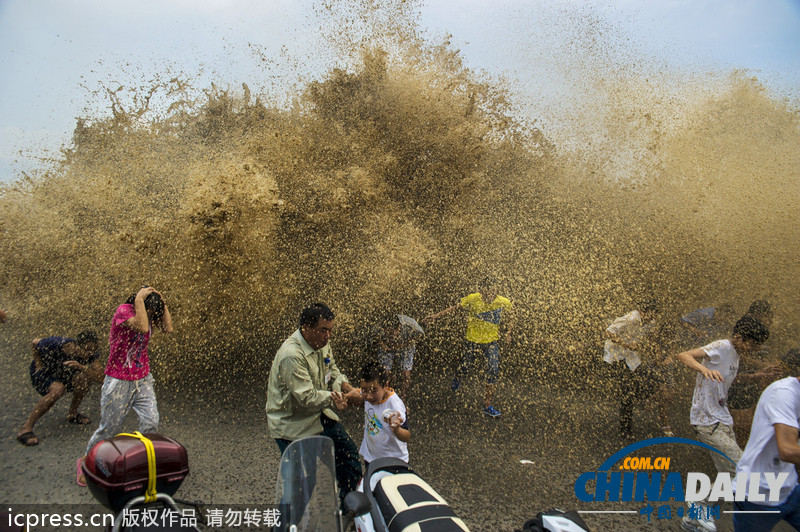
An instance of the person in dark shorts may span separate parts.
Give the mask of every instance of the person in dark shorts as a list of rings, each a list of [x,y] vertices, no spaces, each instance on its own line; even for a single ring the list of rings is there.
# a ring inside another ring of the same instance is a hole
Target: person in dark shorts
[[[391,313],[383,316],[379,324],[372,328],[368,345],[370,353],[376,355],[386,370],[391,376],[391,383],[399,383],[397,391],[399,396],[404,402],[408,401],[411,384],[411,373],[413,365],[417,339],[424,335],[424,331],[417,321],[407,315]],[[393,372],[393,365],[400,368]],[[400,374],[400,379],[395,378],[396,374]]]
[[[64,337],[53,336],[32,341],[33,357],[30,367],[31,384],[42,397],[38,402],[17,435],[17,441],[26,446],[38,445],[39,441],[33,432],[34,425],[55,403],[64,393],[71,392],[73,396],[66,421],[83,426],[91,421],[77,410],[88,390],[90,382],[102,382],[102,367],[99,361],[97,335],[91,331],[83,331],[73,339]]]

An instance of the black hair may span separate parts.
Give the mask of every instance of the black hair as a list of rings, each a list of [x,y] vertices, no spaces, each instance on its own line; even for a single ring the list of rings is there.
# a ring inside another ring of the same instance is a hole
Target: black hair
[[[361,369],[361,379],[366,382],[374,381],[378,381],[379,385],[383,387],[387,385],[389,378],[388,373],[383,365],[375,361],[371,361],[364,364]]]
[[[738,320],[734,326],[732,334],[741,336],[744,339],[750,339],[758,343],[764,343],[769,337],[769,331],[766,326],[753,316],[749,315],[745,315]]]
[[[97,344],[98,342],[98,338],[95,332],[90,330],[84,330],[75,337],[75,343],[81,346],[92,343]]]
[[[335,315],[329,307],[322,303],[317,302],[303,309],[300,315],[299,325],[301,327],[305,326],[311,328],[316,327],[320,319],[320,318],[329,321],[335,319]]]
[[[146,296],[144,301],[145,307],[149,317],[153,320],[158,320],[164,315],[164,302],[161,296],[157,292],[152,292]],[[136,294],[132,294],[125,302],[127,304],[134,304],[135,302]]]
[[[789,371],[791,376],[800,376],[800,348],[792,348],[785,354],[781,357],[781,361],[785,364]]]
[[[766,300],[754,300],[748,309],[747,314],[755,316],[772,317],[772,308],[770,303]]]

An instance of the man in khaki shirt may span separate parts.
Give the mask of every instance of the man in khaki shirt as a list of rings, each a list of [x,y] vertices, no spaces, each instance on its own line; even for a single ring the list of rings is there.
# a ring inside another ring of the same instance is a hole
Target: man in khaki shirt
[[[334,442],[337,480],[342,501],[347,493],[355,490],[362,473],[358,450],[334,411],[336,409],[342,410],[347,407],[347,398],[343,394],[360,392],[351,386],[334,361],[329,341],[335,318],[334,314],[325,304],[315,303],[303,310],[300,317],[300,327],[278,349],[270,371],[266,409],[270,434],[275,440],[282,454],[292,441],[308,436],[321,435],[331,438]]]

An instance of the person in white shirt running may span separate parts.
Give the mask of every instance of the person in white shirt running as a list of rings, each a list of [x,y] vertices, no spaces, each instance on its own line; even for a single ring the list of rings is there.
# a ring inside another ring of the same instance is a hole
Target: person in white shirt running
[[[756,503],[746,500],[735,502],[734,527],[736,532],[758,532],[771,530],[779,521],[784,520],[797,530],[800,529],[800,487],[796,469],[800,464],[800,378],[792,376],[776,381],[766,388],[759,399],[754,416],[750,437],[737,467],[737,478],[732,482],[735,491],[739,475],[744,476],[744,490],[748,497],[762,499],[758,496],[752,497],[753,489],[748,485],[752,473],[760,473],[758,492],[764,499]],[[766,482],[766,473],[785,476],[780,488],[778,501],[769,501],[769,487]],[[792,370],[793,375],[798,375],[796,365]]]
[[[733,420],[727,405],[727,393],[737,375],[740,361],[757,352],[769,336],[769,331],[761,322],[746,314],[735,323],[731,339],[717,340],[703,347],[683,352],[677,355],[677,360],[698,372],[690,412],[690,421],[700,441],[718,449],[720,453],[712,452],[711,457],[718,472],[735,473],[737,463],[743,454],[733,430]],[[687,513],[682,522],[684,529],[695,531],[716,531],[716,526],[711,518],[706,519],[708,512],[700,511],[695,518]],[[745,379],[757,381],[774,377],[771,373],[760,372],[741,376]]]

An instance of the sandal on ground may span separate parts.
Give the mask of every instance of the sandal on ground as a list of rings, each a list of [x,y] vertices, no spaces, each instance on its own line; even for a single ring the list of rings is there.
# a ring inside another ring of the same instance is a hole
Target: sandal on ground
[[[74,424],[83,425],[89,424],[91,420],[86,416],[80,413],[75,416],[67,418],[67,421]]]
[[[29,431],[19,435],[16,438],[18,442],[25,446],[33,446],[38,445],[39,441],[33,432]],[[32,443],[31,440],[36,440]]]
[[[77,484],[82,487],[86,487],[87,485],[85,481],[86,480],[81,478],[84,477],[81,466],[83,461],[83,457],[77,459],[76,468],[77,468],[76,481]]]

